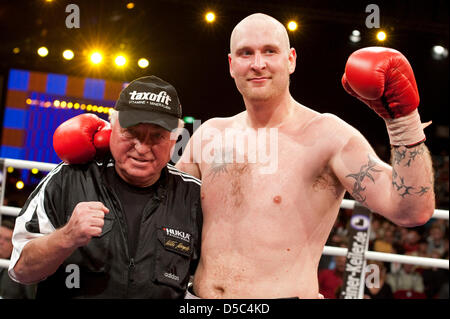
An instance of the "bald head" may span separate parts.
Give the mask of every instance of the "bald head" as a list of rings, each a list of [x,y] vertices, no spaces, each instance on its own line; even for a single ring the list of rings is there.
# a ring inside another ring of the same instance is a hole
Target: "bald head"
[[[230,39],[230,52],[233,53],[238,45],[240,40],[244,36],[250,32],[261,31],[261,35],[264,35],[264,33],[270,32],[274,38],[278,39],[280,43],[281,48],[285,49],[288,51],[290,48],[289,36],[288,36],[286,28],[279,21],[272,17],[268,15],[260,13],[256,13],[246,17],[237,24],[233,30]]]

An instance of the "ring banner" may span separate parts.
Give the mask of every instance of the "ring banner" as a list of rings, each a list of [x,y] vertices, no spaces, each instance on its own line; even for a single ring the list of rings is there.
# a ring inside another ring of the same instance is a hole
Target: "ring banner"
[[[349,224],[349,242],[348,251],[346,257],[346,261],[345,270],[343,278],[343,283],[340,295],[340,299],[362,299],[363,297],[365,280],[365,268],[366,264],[365,257],[365,253],[368,249],[371,219],[371,211],[358,203],[356,203]]]

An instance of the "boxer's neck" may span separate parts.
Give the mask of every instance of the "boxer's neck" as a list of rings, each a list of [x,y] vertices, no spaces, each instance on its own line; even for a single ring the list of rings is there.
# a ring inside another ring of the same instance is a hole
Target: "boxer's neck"
[[[246,108],[247,112],[247,116],[246,121],[247,126],[254,128],[273,127],[278,127],[280,126],[293,115],[296,104],[293,98],[289,94],[283,98],[277,101],[269,100],[271,101],[261,101],[255,102],[245,101]]]

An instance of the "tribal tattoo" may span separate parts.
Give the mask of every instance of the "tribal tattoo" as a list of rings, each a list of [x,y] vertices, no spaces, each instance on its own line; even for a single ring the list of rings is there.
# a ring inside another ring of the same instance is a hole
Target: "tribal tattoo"
[[[394,148],[393,159],[393,164],[395,164],[400,165],[405,158],[406,162],[402,166],[409,167],[410,167],[412,163],[416,158],[419,154],[420,155],[424,154],[426,150],[425,149],[424,145],[421,144],[415,148],[410,150],[406,149]]]
[[[395,168],[396,166],[401,167],[411,167],[412,162],[416,160],[417,156],[426,153],[426,148],[422,145],[420,145],[411,150],[404,148],[406,149],[394,148],[393,151],[393,156],[392,160],[393,164],[392,175],[392,184],[394,188],[399,194],[403,198],[407,195],[411,195],[415,194],[421,196],[430,191],[431,187],[421,186],[416,187],[414,186],[409,186],[405,184],[404,177],[398,175],[397,171]]]
[[[361,193],[367,188],[362,186],[363,180],[370,179],[374,184],[375,182],[374,178],[371,173],[376,172],[381,172],[381,170],[375,169],[376,165],[375,159],[370,155],[368,155],[368,163],[362,166],[361,167],[359,172],[354,174],[350,174],[346,176],[355,179],[355,183],[353,187],[352,195],[357,201],[361,203],[365,203],[366,197]]]

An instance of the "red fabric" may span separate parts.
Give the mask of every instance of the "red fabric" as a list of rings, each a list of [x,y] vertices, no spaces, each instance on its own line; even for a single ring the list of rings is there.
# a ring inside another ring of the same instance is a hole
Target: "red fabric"
[[[319,292],[327,299],[337,299],[336,295],[338,290],[343,284],[342,275],[335,272],[335,270],[325,269],[320,271],[318,276],[319,284]]]
[[[394,293],[394,299],[426,299],[426,295],[423,293],[419,293],[414,291],[406,290],[399,290]]]

